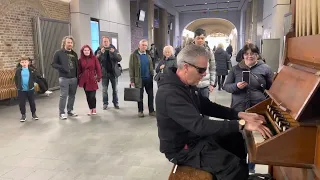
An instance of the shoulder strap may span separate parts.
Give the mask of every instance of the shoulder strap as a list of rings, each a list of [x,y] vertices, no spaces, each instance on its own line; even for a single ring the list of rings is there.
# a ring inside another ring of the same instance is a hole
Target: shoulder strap
[[[261,89],[264,93],[265,87],[261,78],[260,78],[256,75],[250,71],[250,72],[252,75],[257,81],[260,85],[260,91]]]

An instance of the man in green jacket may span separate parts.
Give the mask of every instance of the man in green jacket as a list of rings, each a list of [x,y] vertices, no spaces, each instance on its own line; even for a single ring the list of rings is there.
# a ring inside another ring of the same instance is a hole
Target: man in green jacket
[[[153,77],[154,73],[152,60],[150,56],[146,52],[146,51],[148,47],[148,41],[144,39],[139,42],[139,46],[137,50],[134,51],[130,56],[129,66],[129,70],[131,86],[133,86],[141,89],[140,93],[141,99],[143,99],[144,89],[145,89],[148,95],[148,99],[149,115],[151,116],[155,116],[156,114],[154,110],[154,106],[153,83]],[[143,100],[140,102],[138,102],[138,116],[140,117],[144,117],[143,108]]]

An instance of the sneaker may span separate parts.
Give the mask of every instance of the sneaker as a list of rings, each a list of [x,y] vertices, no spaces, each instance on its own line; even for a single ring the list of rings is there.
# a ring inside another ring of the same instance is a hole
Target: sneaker
[[[144,113],[143,112],[139,112],[138,115],[139,119],[140,118],[144,117]]]
[[[108,107],[108,105],[106,104],[103,105],[103,110],[106,110]]]
[[[68,116],[74,117],[79,116],[77,114],[72,111],[68,111]]]
[[[119,105],[118,104],[114,104],[115,109],[120,109]]]
[[[59,116],[61,120],[66,120],[67,118],[68,117],[64,114],[60,114],[60,116]]]
[[[149,116],[154,116],[155,117],[156,116],[156,112],[154,111],[155,112],[151,112],[150,111]]]
[[[38,116],[35,114],[33,114],[32,117],[34,120],[39,120]]]
[[[96,108],[92,109],[92,115],[96,115],[97,113],[96,114],[96,109],[94,109]]]
[[[90,110],[87,114],[89,116],[93,114],[92,112],[94,111],[91,109]]]
[[[20,122],[25,122],[26,120],[26,115],[22,115],[21,120],[20,118]]]
[[[47,91],[44,93],[48,95],[53,93],[53,92],[48,90],[49,91]]]

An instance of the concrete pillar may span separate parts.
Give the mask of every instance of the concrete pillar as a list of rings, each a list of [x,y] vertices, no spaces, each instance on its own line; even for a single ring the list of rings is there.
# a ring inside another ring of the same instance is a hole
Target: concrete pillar
[[[147,14],[148,18],[148,36],[149,44],[152,45],[150,44],[154,43],[154,4],[153,0],[148,0],[148,10]]]
[[[169,44],[174,47],[175,47],[174,44],[174,32],[175,20],[174,16],[169,16],[169,23],[168,21],[169,28],[168,28],[169,32],[169,36],[168,40],[169,39],[167,44]],[[172,29],[169,29],[170,28],[170,24],[172,23]]]
[[[252,13],[252,38],[251,36],[252,43],[257,44],[258,44],[257,39],[257,25],[258,9],[258,0],[252,0],[251,6],[252,8],[251,7]]]
[[[290,0],[275,0],[273,5],[272,16],[272,21],[271,34],[271,38],[283,38],[283,29],[284,19],[284,15],[290,12]]]
[[[159,42],[158,50],[162,58],[162,51],[164,46],[167,45],[168,33],[168,14],[166,10],[161,8],[160,10],[159,17],[159,33],[160,37],[158,38]]]
[[[251,2],[249,2],[247,6],[245,21],[246,22],[245,25],[245,42],[249,39],[251,39],[251,27],[252,17],[252,13],[251,8],[252,10]]]
[[[75,44],[73,50],[74,48],[75,52],[79,53],[80,49],[81,49],[81,45],[88,44],[91,46],[91,29],[92,28],[88,28],[88,24],[90,26],[90,16],[86,14],[82,13],[80,13],[80,8],[81,4],[80,0],[72,0],[70,3],[70,9],[71,29],[71,33],[75,40]]]

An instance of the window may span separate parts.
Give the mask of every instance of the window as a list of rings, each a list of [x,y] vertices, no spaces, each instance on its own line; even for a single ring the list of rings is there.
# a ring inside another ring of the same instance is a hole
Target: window
[[[99,46],[100,44],[99,40],[100,40],[99,32],[100,34],[99,25],[99,20],[96,19],[92,19],[91,17],[91,45],[94,52]]]

